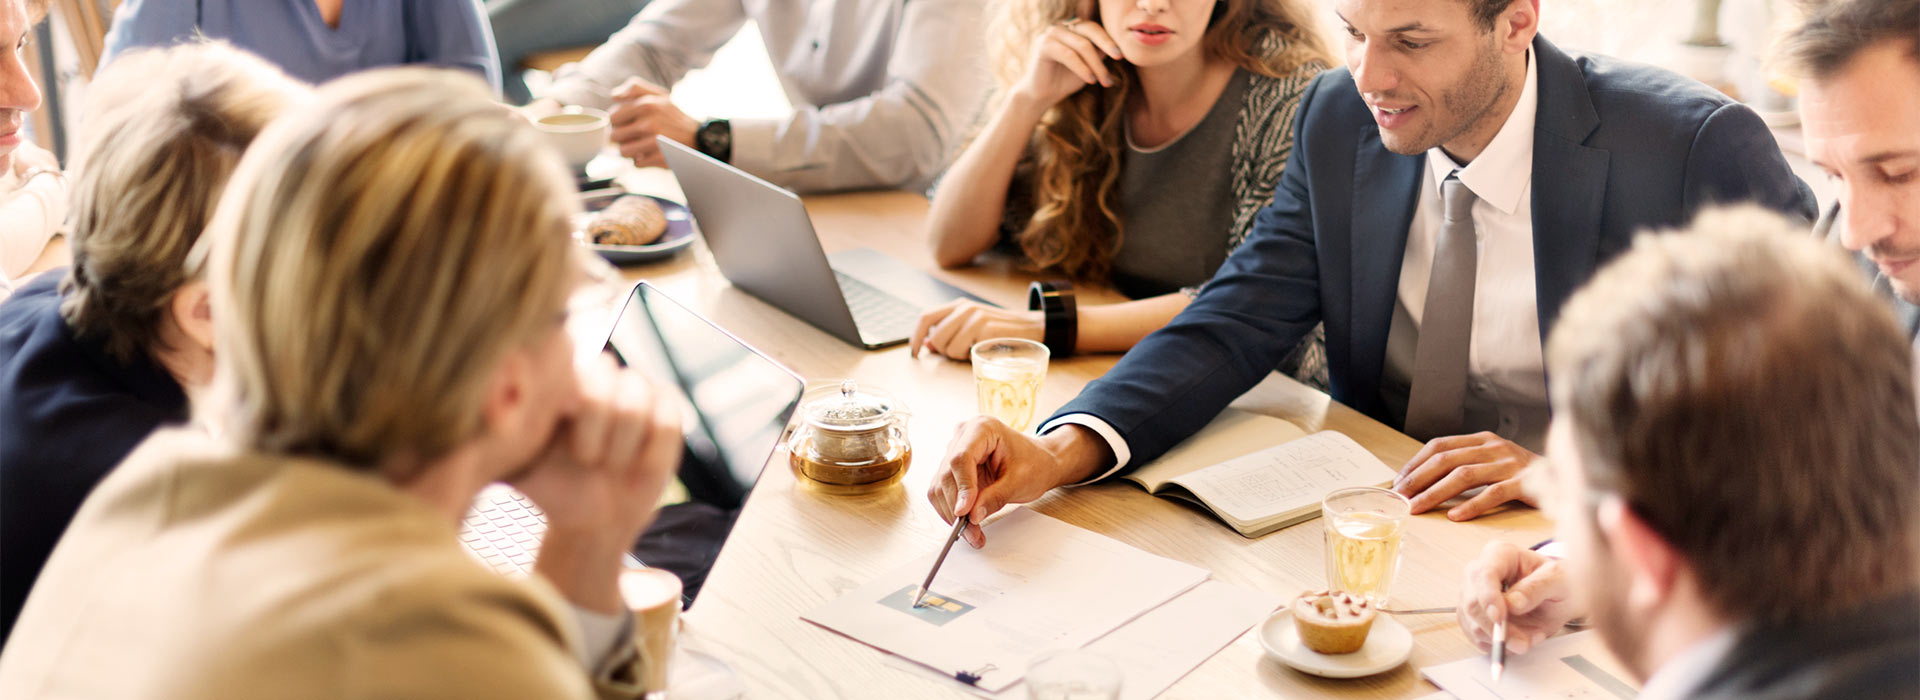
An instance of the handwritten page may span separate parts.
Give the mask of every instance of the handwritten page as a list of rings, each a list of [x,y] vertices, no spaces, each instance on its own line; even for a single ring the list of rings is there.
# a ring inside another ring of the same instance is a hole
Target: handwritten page
[[[1021,679],[1030,660],[1049,650],[1080,648],[1194,588],[1209,577],[1204,569],[1141,551],[1126,544],[1023,508],[987,523],[988,545],[979,551],[962,544],[952,549],[922,607],[911,607],[911,596],[931,565],[937,550],[904,564],[806,614],[803,619],[952,676],[962,672],[978,677],[977,686],[997,693]]]
[[[1200,431],[1183,441],[1154,461],[1141,467],[1125,477],[1140,484],[1151,492],[1158,490],[1161,485],[1189,472],[1205,468],[1306,436],[1306,432],[1296,425],[1283,419],[1233,408],[1226,408]]]
[[[1305,507],[1314,507],[1327,492],[1351,486],[1372,486],[1391,480],[1395,473],[1352,439],[1338,432],[1324,431],[1187,474],[1173,480],[1230,519],[1248,522]]]
[[[1435,685],[1463,700],[1633,700],[1639,690],[1632,677],[1607,649],[1595,631],[1584,631],[1551,639],[1522,655],[1509,654],[1501,682],[1494,684],[1490,676],[1488,659],[1481,655],[1421,670]]]

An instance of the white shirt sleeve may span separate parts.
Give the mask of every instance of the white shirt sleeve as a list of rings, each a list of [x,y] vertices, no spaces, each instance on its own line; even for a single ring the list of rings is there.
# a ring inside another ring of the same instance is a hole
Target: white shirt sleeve
[[[64,220],[67,207],[67,186],[64,178],[48,174],[34,177],[23,183],[13,183],[10,175],[0,190],[7,193],[0,197],[0,277],[11,279],[20,276],[36,261]]]
[[[579,63],[566,65],[556,73],[553,85],[541,95],[561,102],[605,109],[612,107],[611,93],[630,77],[637,77],[668,89],[691,70],[707,66],[715,52],[738,32],[748,18],[740,0],[654,0],[637,16]]]
[[[580,651],[580,661],[596,678],[605,676],[627,661],[633,652],[634,619],[630,612],[613,615],[604,615],[576,606],[572,606],[581,629],[584,646]]]
[[[956,154],[983,104],[991,85],[978,34],[958,28],[982,26],[984,13],[978,0],[919,0],[907,3],[885,67],[886,83],[867,95],[830,104],[799,106],[783,119],[735,120],[731,123],[733,164],[782,186],[801,192],[884,187],[925,190]]]
[[[1097,476],[1071,485],[1082,485],[1097,482],[1110,476],[1124,468],[1130,461],[1130,450],[1126,442],[1110,424],[1092,414],[1084,413],[1070,413],[1055,418],[1042,425],[1035,434],[1045,434],[1068,424],[1073,424],[1085,427],[1097,434],[1108,444],[1115,457],[1115,465]]]

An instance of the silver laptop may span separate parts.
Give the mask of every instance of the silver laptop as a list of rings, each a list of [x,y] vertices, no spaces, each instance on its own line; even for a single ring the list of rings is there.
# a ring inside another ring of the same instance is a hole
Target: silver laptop
[[[662,137],[657,141],[686,198],[696,223],[723,275],[739,288],[851,344],[872,350],[906,341],[922,310],[959,298],[988,302],[870,248],[859,248],[828,256],[821,246],[800,198],[793,193],[671,140]]]
[[[681,392],[685,446],[676,481],[669,487],[670,497],[628,555],[628,563],[667,569],[682,578],[684,603],[691,606],[800,399],[805,384],[798,376],[644,282],[633,289],[610,331],[605,346],[622,364],[643,369],[656,388]],[[461,537],[473,555],[503,574],[530,574],[545,528],[544,514],[524,495],[505,485],[492,485],[479,496],[463,524]]]

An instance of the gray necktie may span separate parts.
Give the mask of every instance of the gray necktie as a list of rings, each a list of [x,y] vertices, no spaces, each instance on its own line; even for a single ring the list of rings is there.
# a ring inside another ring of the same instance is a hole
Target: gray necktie
[[[1444,221],[1436,246],[1418,337],[1407,412],[1406,433],[1421,440],[1464,432],[1464,412],[1476,275],[1477,243],[1471,211],[1475,196],[1454,174],[1443,181]]]

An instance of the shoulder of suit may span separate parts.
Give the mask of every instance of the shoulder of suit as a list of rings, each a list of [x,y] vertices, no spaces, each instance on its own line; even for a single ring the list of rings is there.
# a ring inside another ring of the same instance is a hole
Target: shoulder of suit
[[[1702,121],[1723,108],[1740,103],[1727,95],[1703,83],[1658,66],[1582,51],[1570,51],[1565,54],[1571,58],[1584,81],[1584,86],[1603,126],[1610,122],[1641,123],[1641,119],[1677,121],[1690,124]]]

